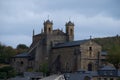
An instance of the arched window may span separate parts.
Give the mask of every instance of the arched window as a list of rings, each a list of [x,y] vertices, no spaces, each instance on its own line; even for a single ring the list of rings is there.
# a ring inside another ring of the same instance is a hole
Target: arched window
[[[61,70],[61,55],[58,55],[55,62],[56,62],[56,71],[60,72]]]
[[[70,35],[73,35],[73,29],[70,29]]]
[[[89,47],[89,57],[93,56],[92,55],[92,47]]]
[[[23,66],[23,61],[22,62],[21,60],[20,65]]]
[[[92,51],[92,47],[89,47],[89,51]]]
[[[92,63],[89,63],[88,66],[88,71],[92,71],[92,67],[93,67]]]
[[[48,29],[50,34],[51,31],[51,28]]]

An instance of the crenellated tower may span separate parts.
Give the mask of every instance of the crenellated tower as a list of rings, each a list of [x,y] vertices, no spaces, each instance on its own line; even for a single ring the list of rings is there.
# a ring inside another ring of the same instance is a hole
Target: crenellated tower
[[[65,24],[66,28],[67,41],[73,41],[74,39],[74,23],[70,21]]]

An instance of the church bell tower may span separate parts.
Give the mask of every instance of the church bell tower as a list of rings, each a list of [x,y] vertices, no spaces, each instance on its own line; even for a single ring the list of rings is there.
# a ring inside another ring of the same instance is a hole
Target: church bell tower
[[[70,21],[68,22],[67,22],[65,26],[66,26],[66,29],[67,41],[73,41],[74,39],[74,23]]]
[[[49,20],[48,20],[44,22],[44,33],[47,34],[51,34],[53,30],[53,26],[52,28],[53,22]]]

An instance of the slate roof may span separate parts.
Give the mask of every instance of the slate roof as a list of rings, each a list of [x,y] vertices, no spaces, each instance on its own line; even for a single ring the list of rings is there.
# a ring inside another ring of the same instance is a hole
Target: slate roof
[[[24,52],[24,53],[19,54],[14,57],[18,58],[29,57],[28,53]]]
[[[104,66],[104,67],[99,70],[116,70],[114,67],[110,66]]]
[[[66,47],[79,46],[81,44],[85,43],[86,41],[90,41],[88,40],[80,40],[76,41],[72,41],[70,42],[60,43],[56,44],[53,48],[59,48]]]
[[[87,77],[88,77],[92,79],[92,77],[103,76],[104,76],[104,71],[101,71],[100,73],[102,73],[102,75],[100,74],[99,73],[99,71],[84,71],[83,73],[83,70],[82,70],[78,71],[74,73],[65,73],[64,75],[66,79],[67,80],[84,80],[86,76]],[[105,66],[99,70],[105,70],[105,71],[110,70],[110,71],[113,70],[112,74],[113,73],[112,75],[109,73],[106,74],[105,77],[112,77],[110,76],[116,77],[120,77],[120,70],[117,71],[114,67],[108,66]],[[82,73],[80,72],[82,71]],[[110,75],[109,76],[109,74],[110,74]]]
[[[66,80],[84,80],[84,79],[86,76],[90,78],[92,78],[92,74],[90,73],[78,74],[80,73],[69,73],[65,74],[65,76]]]
[[[103,51],[101,53],[102,56],[106,56],[107,54],[107,52]]]

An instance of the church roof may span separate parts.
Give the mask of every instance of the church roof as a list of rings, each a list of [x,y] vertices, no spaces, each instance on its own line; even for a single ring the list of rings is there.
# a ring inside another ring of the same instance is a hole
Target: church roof
[[[53,48],[59,48],[66,47],[79,46],[81,44],[85,43],[86,41],[90,41],[88,40],[80,40],[76,41],[72,41],[70,42],[60,43],[56,44]]]
[[[18,54],[14,57],[18,58],[29,57],[28,53],[25,52],[23,53]]]
[[[53,29],[53,34],[58,34],[56,35],[61,34],[65,35],[65,34],[62,30],[58,29],[54,30]]]

